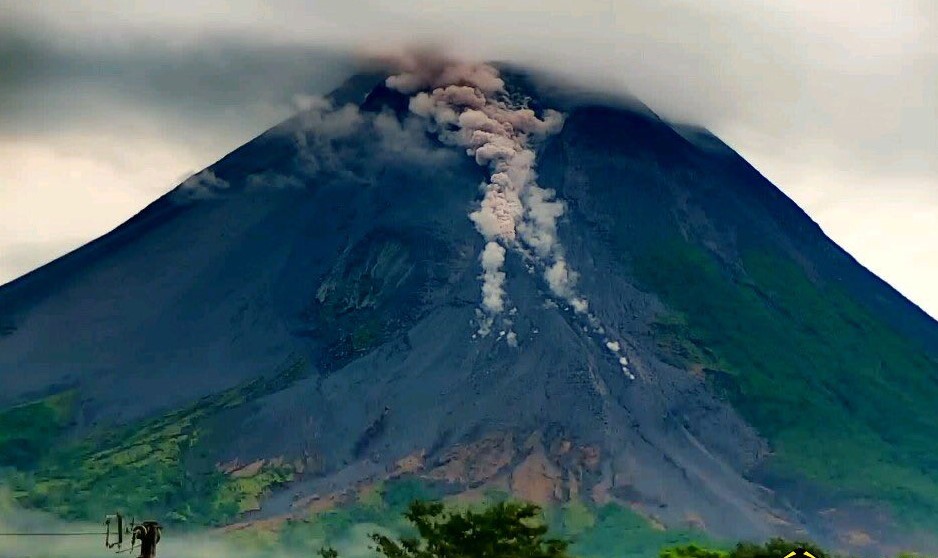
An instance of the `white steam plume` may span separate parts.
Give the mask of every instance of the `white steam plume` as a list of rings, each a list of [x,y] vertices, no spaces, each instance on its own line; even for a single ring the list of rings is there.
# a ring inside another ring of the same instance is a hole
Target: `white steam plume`
[[[482,295],[482,305],[487,311],[487,316],[483,320],[483,324],[480,328],[480,333],[486,333],[491,328],[492,316],[501,312],[504,308],[505,291],[503,287],[506,275],[502,270],[506,254],[506,249],[494,241],[490,241],[486,245],[480,257],[483,271]]]
[[[444,143],[461,147],[480,165],[488,167],[491,173],[479,208],[468,216],[487,242],[481,258],[483,269],[483,307],[487,318],[481,321],[480,334],[488,334],[495,315],[501,313],[505,306],[504,275],[505,247],[531,253],[545,269],[544,276],[553,294],[567,301],[577,313],[587,313],[588,303],[574,291],[578,274],[570,269],[557,236],[557,219],[564,214],[565,204],[556,200],[554,191],[538,186],[532,142],[559,131],[563,123],[562,114],[547,109],[540,118],[529,108],[510,102],[498,70],[487,64],[454,62],[419,54],[410,54],[391,61],[401,72],[387,79],[387,86],[411,95],[409,106],[411,112],[427,119],[428,126]]]
[[[173,199],[179,203],[185,203],[197,200],[209,199],[217,197],[221,193],[229,188],[229,184],[224,180],[217,177],[210,169],[206,169],[187,178],[172,195]]]
[[[613,355],[615,357],[623,372],[628,378],[634,380],[635,377],[629,366],[628,358],[623,354],[622,345],[619,341],[606,338],[605,343],[606,347]],[[598,323],[598,319],[591,315],[590,320]],[[605,329],[603,328],[594,326],[594,330]]]
[[[511,103],[497,70],[490,65],[452,62],[417,54],[394,61],[402,72],[387,79],[387,86],[411,95],[409,106],[410,112],[427,119],[428,126],[444,143],[461,147],[480,165],[488,167],[491,172],[479,209],[468,215],[487,242],[480,257],[482,268],[482,309],[478,311],[480,336],[490,334],[496,316],[505,309],[506,301],[504,264],[508,247],[524,252],[543,267],[544,278],[554,296],[566,301],[576,313],[585,317],[597,335],[605,335],[606,329],[590,311],[588,301],[576,292],[577,274],[568,263],[557,235],[557,221],[565,212],[565,204],[555,198],[555,191],[538,186],[535,169],[536,155],[531,143],[558,131],[564,125],[561,113],[547,109],[540,118],[531,109]],[[604,344],[627,377],[635,380],[621,343],[607,337]],[[512,348],[518,345],[517,334],[511,330],[512,320],[503,319],[505,329],[498,334]]]

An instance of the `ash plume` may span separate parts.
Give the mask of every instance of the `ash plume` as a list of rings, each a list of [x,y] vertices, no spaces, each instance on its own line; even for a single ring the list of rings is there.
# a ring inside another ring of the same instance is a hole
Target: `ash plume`
[[[508,249],[514,250],[540,268],[551,293],[566,302],[576,315],[583,317],[628,378],[635,379],[621,343],[606,336],[607,329],[589,309],[589,302],[577,290],[578,273],[569,265],[557,233],[557,223],[567,209],[554,190],[542,187],[537,182],[535,144],[562,129],[564,117],[561,113],[547,108],[539,115],[521,102],[510,100],[504,81],[496,68],[489,64],[455,61],[422,52],[381,59],[398,72],[386,79],[386,86],[410,96],[409,112],[424,119],[428,129],[445,144],[460,147],[480,165],[490,169],[489,181],[481,186],[483,197],[478,208],[468,216],[487,243],[480,256],[482,301],[477,313],[480,336],[492,333],[495,320],[507,308],[504,266]],[[517,347],[518,339],[511,318],[503,318],[498,340],[504,338],[509,346]]]
[[[587,313],[588,302],[575,291],[577,276],[566,261],[562,245],[557,237],[557,221],[565,211],[564,203],[555,198],[555,191],[537,185],[535,143],[560,130],[563,124],[563,115],[547,108],[540,116],[528,107],[509,100],[506,89],[497,69],[488,64],[451,61],[420,53],[405,55],[391,61],[399,72],[386,80],[387,86],[410,96],[409,107],[410,112],[426,119],[427,127],[445,144],[461,147],[480,165],[490,169],[489,181],[482,186],[483,196],[478,209],[469,214],[469,218],[487,242],[482,254],[482,308],[484,315],[478,333],[488,335],[493,319],[505,309],[504,273],[503,269],[506,247],[531,256],[544,270],[544,277],[552,293],[565,301],[579,314]]]

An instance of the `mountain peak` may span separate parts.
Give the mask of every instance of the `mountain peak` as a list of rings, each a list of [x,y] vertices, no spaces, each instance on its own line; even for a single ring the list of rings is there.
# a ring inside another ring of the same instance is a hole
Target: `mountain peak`
[[[609,102],[538,81],[525,73],[482,65],[410,67],[389,79],[378,73],[355,76],[330,96],[331,102],[302,112],[230,154],[104,238],[0,290],[0,371],[4,372],[0,419],[17,409],[56,409],[43,415],[50,442],[22,442],[23,458],[9,464],[48,489],[46,501],[24,496],[21,503],[82,516],[116,503],[93,488],[142,477],[168,495],[157,502],[134,493],[150,512],[209,524],[303,512],[298,503],[404,477],[454,493],[500,489],[550,505],[578,503],[596,510],[632,510],[673,530],[704,529],[715,537],[756,538],[779,534],[815,537],[861,553],[837,534],[849,529],[877,534],[876,546],[886,548],[936,520],[938,481],[927,450],[938,425],[930,407],[938,396],[937,327],[830,241],[798,207],[708,131],[669,124],[641,105]],[[265,479],[254,510],[220,505],[222,494],[242,494],[238,466],[256,462]],[[179,469],[148,461],[131,471],[111,458],[138,445],[159,443]],[[54,491],[63,474],[74,491]],[[115,429],[129,432],[119,440],[103,435]]]

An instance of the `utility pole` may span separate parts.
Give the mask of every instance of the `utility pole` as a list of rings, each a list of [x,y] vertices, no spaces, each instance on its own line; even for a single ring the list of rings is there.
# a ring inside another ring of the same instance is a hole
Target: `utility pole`
[[[122,514],[106,515],[105,522],[106,532],[0,532],[0,538],[7,537],[64,537],[105,535],[105,548],[110,549],[116,548],[118,553],[129,551],[133,551],[135,545],[139,542],[140,546],[140,554],[138,558],[156,558],[156,546],[161,538],[161,526],[157,521],[149,520],[137,525],[131,522],[132,528],[126,528]],[[124,540],[122,536],[126,533],[131,535],[131,545],[129,549],[120,550]]]
[[[145,521],[139,525],[135,526],[132,531],[132,541],[140,541],[140,554],[139,558],[156,558],[156,546],[161,537],[161,528],[158,522],[152,521]]]

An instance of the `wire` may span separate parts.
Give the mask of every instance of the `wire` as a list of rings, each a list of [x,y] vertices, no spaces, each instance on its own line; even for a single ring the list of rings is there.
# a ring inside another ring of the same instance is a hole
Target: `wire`
[[[49,532],[16,533],[8,533],[0,532],[0,536],[96,536],[105,535],[105,532],[61,532],[57,533]]]

